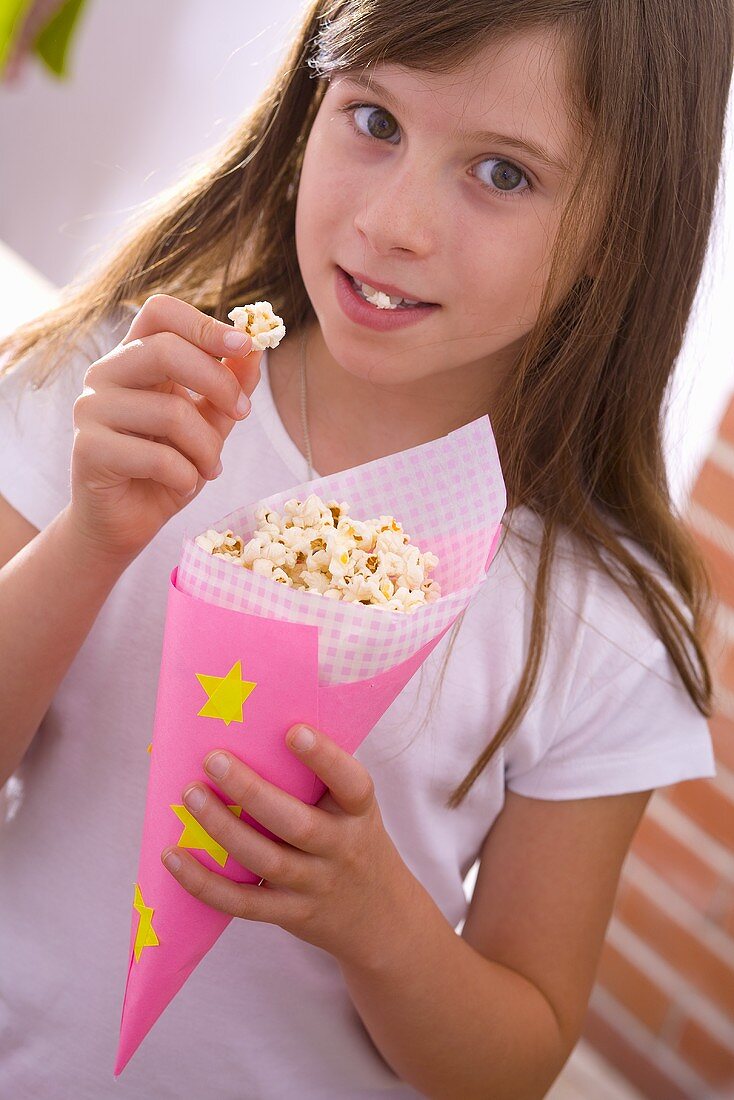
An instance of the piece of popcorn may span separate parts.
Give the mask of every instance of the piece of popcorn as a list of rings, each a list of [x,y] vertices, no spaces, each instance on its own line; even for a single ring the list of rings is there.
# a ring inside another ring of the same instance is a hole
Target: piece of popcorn
[[[306,583],[309,589],[314,589],[322,594],[326,592],[329,587],[329,581],[325,574],[318,571],[305,570],[301,575],[301,580]]]
[[[333,577],[342,577],[353,572],[353,569],[350,557],[350,549],[348,543],[342,538],[334,543],[329,563],[329,570]]]
[[[269,539],[267,535],[261,532],[257,532],[244,546],[242,556],[243,564],[251,566],[256,558],[262,557],[264,549],[269,543]]]
[[[406,612],[410,612],[415,608],[425,603],[425,595],[419,590],[409,591],[403,602],[403,605]]]
[[[261,556],[268,559],[273,562],[274,566],[281,567],[285,564],[286,560],[287,548],[282,544],[276,541],[272,541],[263,548]]]
[[[273,562],[266,558],[256,558],[252,565],[252,572],[258,575],[268,577],[272,577],[274,567]]]
[[[431,602],[439,598],[440,598],[440,590],[435,580],[430,579],[421,585],[421,590],[425,593],[426,602]]]
[[[387,601],[394,596],[395,587],[389,577],[383,577],[379,583],[379,591]]]
[[[339,521],[337,525],[337,530],[343,531],[347,531],[354,540],[360,550],[368,551],[373,548],[376,540],[376,532],[370,528],[368,524],[340,515]]]
[[[276,348],[285,335],[286,330],[282,318],[274,314],[271,304],[265,300],[234,308],[228,315],[236,329],[245,332],[251,336],[253,350],[262,351],[268,348]]]
[[[211,554],[217,543],[213,537],[219,538],[217,532],[213,531],[208,531],[204,534],[198,535],[195,539],[196,544],[206,551],[206,552]]]
[[[195,542],[209,553],[219,552],[220,548],[230,544],[235,538],[234,534],[230,529],[223,532],[218,532],[213,529],[209,529],[204,535],[197,536]],[[238,539],[237,542],[241,545],[241,540]]]
[[[242,539],[234,534],[231,530],[227,530],[222,534],[210,552],[214,554],[220,554],[224,556],[231,555],[240,556],[244,544]]]

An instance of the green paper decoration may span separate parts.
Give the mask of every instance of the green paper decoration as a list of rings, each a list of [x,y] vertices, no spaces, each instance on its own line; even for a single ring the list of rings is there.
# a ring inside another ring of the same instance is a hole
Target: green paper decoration
[[[36,36],[32,49],[58,79],[68,79],[68,58],[70,43],[79,25],[81,12],[87,0],[66,0]],[[15,38],[20,33],[29,10],[32,6],[33,0],[0,0],[0,73],[4,70]]]

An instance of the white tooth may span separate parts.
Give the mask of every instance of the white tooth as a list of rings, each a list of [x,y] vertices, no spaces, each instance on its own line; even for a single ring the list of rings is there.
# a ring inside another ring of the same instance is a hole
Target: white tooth
[[[420,304],[420,300],[413,300],[399,296],[387,295],[368,284],[362,283],[355,279],[354,281],[356,285],[362,292],[367,299],[374,300],[371,304],[377,304],[385,299],[389,299],[391,308],[403,303],[407,306],[415,306]],[[382,308],[388,308],[385,304]]]
[[[395,309],[404,300],[400,297],[390,296],[366,283],[360,283],[358,279],[354,279],[355,286],[364,298],[374,306],[384,309]]]

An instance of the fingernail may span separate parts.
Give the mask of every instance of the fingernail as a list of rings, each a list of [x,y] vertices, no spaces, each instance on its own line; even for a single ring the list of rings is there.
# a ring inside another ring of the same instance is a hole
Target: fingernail
[[[230,329],[223,334],[223,342],[226,348],[232,351],[241,352],[246,348],[249,350],[251,343],[251,338],[245,333]]]
[[[229,767],[229,759],[224,753],[216,752],[205,760],[204,765],[207,772],[216,778],[222,778],[226,773]]]
[[[314,743],[315,738],[311,730],[304,726],[300,726],[292,739],[292,745],[299,750],[305,750],[311,747]]]
[[[204,793],[199,787],[194,787],[184,792],[183,799],[186,805],[195,811],[201,810],[207,798]]]
[[[223,469],[223,465],[221,459],[218,463],[216,468],[212,471],[211,478],[213,479],[217,477],[222,473]]]
[[[251,402],[247,395],[242,391],[239,396],[237,402],[237,410],[240,416],[244,417],[249,414],[251,407]]]
[[[163,854],[163,862],[171,871],[176,872],[181,868],[181,859],[172,851]]]

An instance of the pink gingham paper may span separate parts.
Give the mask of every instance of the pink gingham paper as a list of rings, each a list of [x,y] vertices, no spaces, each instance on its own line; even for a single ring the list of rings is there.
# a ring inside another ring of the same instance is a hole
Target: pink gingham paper
[[[506,504],[506,493],[490,419],[486,415],[436,440],[332,475],[307,482],[241,507],[210,526],[221,532],[228,528],[248,541],[256,529],[255,512],[262,505],[282,513],[284,503],[295,496],[302,501],[311,493],[347,505],[351,517],[364,521],[384,514],[395,516],[420,552],[432,551],[440,561],[430,576],[438,581],[443,596],[409,613],[383,610],[371,606],[326,599],[271,580],[200,548],[188,534],[184,539],[176,584],[184,593],[225,608],[316,626],[319,632],[319,681],[326,684],[342,684],[371,678],[400,663],[442,631],[466,607],[483,582],[493,554]]]

